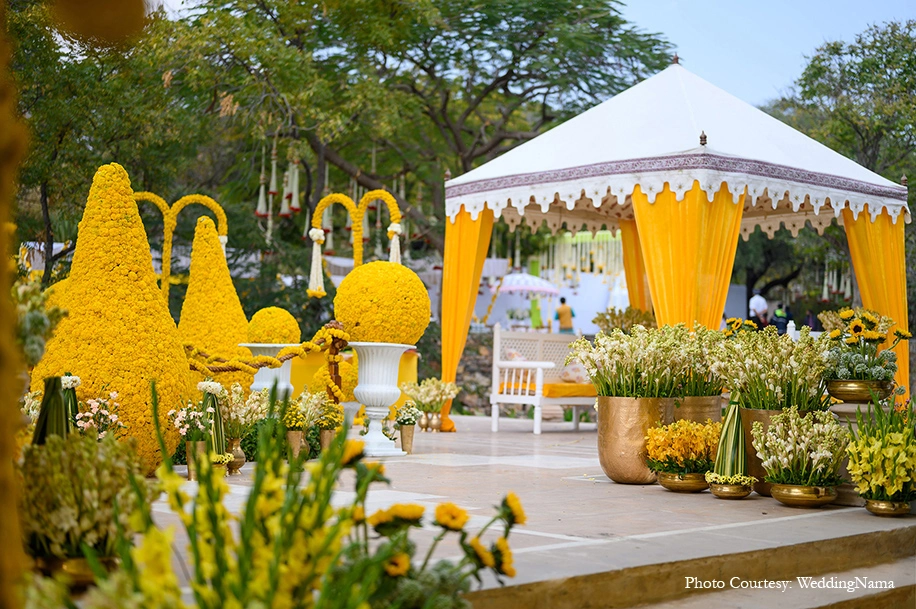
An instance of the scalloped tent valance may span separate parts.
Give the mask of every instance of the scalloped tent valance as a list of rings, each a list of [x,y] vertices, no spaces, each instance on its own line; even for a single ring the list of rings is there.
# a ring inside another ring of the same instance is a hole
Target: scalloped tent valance
[[[652,199],[667,187],[680,198],[696,183],[710,195],[726,187],[734,197],[747,192],[741,230],[745,237],[758,226],[771,235],[782,224],[795,234],[807,221],[820,232],[847,207],[856,218],[867,207],[873,221],[885,209],[895,223],[902,213],[908,224],[907,188],[887,180],[702,79],[674,63],[669,68],[488,163],[446,183],[446,212],[453,220],[463,206],[474,218],[486,207],[513,226],[523,223],[534,228],[545,222],[551,230],[617,228],[619,221],[633,219],[630,197],[637,186]]]

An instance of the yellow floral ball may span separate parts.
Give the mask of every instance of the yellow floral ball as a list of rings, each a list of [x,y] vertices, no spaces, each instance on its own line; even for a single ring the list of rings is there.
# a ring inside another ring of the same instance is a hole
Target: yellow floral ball
[[[248,342],[266,344],[293,344],[300,343],[301,337],[301,331],[297,321],[288,311],[278,307],[267,307],[256,312],[248,325]]]
[[[334,300],[335,318],[342,323],[352,342],[382,342],[415,345],[429,324],[431,307],[428,292],[419,277],[410,269],[400,264],[383,261],[376,261],[357,267],[346,276],[340,285]]]
[[[341,389],[343,393],[343,397],[338,396],[341,402],[351,402],[356,401],[354,394],[354,390],[358,383],[358,370],[357,366],[345,361],[341,361],[338,365],[341,378]],[[308,387],[309,391],[313,393],[325,392],[329,379],[328,365],[324,364],[314,375]]]

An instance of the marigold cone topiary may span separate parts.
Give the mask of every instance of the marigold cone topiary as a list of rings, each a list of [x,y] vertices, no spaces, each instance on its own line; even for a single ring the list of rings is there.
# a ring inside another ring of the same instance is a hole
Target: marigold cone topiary
[[[251,351],[238,344],[248,342],[248,322],[233,284],[214,222],[208,217],[200,217],[197,222],[191,256],[189,285],[182,308],[178,328],[179,336],[184,343],[188,343],[212,356],[218,355],[228,360],[234,357],[251,358]],[[228,388],[236,381],[247,389],[253,383],[253,374],[238,372],[213,374],[214,378]],[[191,375],[203,381],[204,375],[195,372]]]
[[[403,265],[385,261],[376,261],[357,267],[346,276],[338,289],[334,300],[335,318],[342,323],[352,342],[382,342],[415,345],[422,336],[429,323],[431,307],[428,292],[417,274]]]
[[[266,307],[256,312],[249,323],[247,334],[249,343],[271,344],[296,344],[300,342],[301,336],[301,330],[295,318],[287,310],[277,307]]]
[[[152,420],[150,381],[156,380],[159,402],[159,418],[169,451],[174,451],[178,438],[176,431],[168,424],[167,412],[191,394],[189,367],[177,330],[156,283],[148,240],[131,191],[129,176],[119,164],[101,166],[95,175],[79,230],[65,299],[69,313],[48,343],[45,355],[32,372],[32,389],[42,389],[44,378],[70,372],[83,380],[76,393],[81,400],[117,391],[121,419],[127,426],[127,434],[137,439],[138,453],[145,471],[152,472],[162,460]]]

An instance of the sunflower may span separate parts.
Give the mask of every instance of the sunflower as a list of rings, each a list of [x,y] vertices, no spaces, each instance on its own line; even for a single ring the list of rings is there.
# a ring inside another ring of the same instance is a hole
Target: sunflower
[[[399,577],[407,574],[410,568],[410,558],[408,554],[404,553],[399,553],[386,562],[384,568],[387,574],[392,577]]]
[[[855,316],[855,312],[851,309],[847,308],[840,311],[839,314],[840,319],[844,321],[849,321]]]
[[[507,520],[510,525],[518,524],[523,525],[526,523],[526,515],[519,499],[515,493],[509,492],[504,499],[502,506],[506,512]]]
[[[912,334],[908,331],[897,328],[894,332],[896,338],[903,340],[908,340],[912,338]]]
[[[879,321],[874,315],[867,311],[863,311],[860,317],[867,324],[872,328],[876,326],[879,322]]]
[[[384,476],[385,468],[383,464],[379,462],[365,462],[365,464],[369,470],[369,471],[374,473],[376,477],[380,477]]]
[[[843,332],[839,329],[833,329],[829,334],[829,338],[832,339],[837,339],[841,337],[842,333]]]
[[[392,522],[393,518],[392,514],[386,510],[378,510],[368,518],[368,524],[373,527],[378,528],[378,527]]]
[[[845,339],[845,342],[850,345],[853,345],[858,343],[858,338],[854,336],[850,336]]]
[[[499,537],[496,542],[493,551],[497,561],[497,571],[510,577],[514,577],[516,573],[513,563],[513,556],[507,541],[504,537]]]
[[[461,531],[468,520],[469,516],[467,512],[453,503],[442,503],[437,506],[435,512],[435,523],[446,529],[454,531]]]
[[[344,447],[344,452],[342,460],[342,466],[350,465],[362,458],[365,444],[363,441],[357,440],[347,440]]]
[[[882,341],[884,337],[880,333],[873,330],[865,330],[862,334],[863,338],[868,341]]]
[[[744,326],[749,329],[755,330],[759,329],[757,325],[754,321],[750,320],[745,320],[743,323]]]
[[[362,505],[355,505],[352,510],[351,517],[354,523],[362,523],[365,519],[365,513],[364,509]]]
[[[861,320],[857,318],[850,322],[848,326],[848,330],[852,336],[857,337],[863,333],[866,329],[865,325]]]
[[[416,504],[394,504],[389,508],[388,512],[394,518],[413,523],[419,522],[421,519],[425,510],[424,506]]]
[[[473,551],[477,562],[483,566],[492,568],[495,567],[495,557],[480,541],[479,537],[473,537],[469,542],[469,546]]]

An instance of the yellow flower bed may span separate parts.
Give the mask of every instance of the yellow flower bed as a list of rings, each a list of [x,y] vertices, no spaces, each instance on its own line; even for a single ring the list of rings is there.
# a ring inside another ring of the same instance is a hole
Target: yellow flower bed
[[[188,364],[177,329],[156,284],[148,240],[132,194],[129,177],[119,164],[101,166],[95,175],[79,230],[65,299],[69,315],[60,323],[42,359],[32,372],[32,388],[41,390],[44,378],[70,372],[83,380],[76,393],[81,400],[115,391],[119,394],[120,417],[127,426],[126,434],[137,439],[137,450],[146,472],[153,472],[161,459],[152,421],[150,380],[156,381],[160,404],[159,415],[168,450],[173,451],[178,441],[177,432],[168,424],[167,413],[192,394]]]
[[[382,261],[376,261],[356,268],[345,277],[337,291],[334,301],[335,318],[343,324],[353,342],[382,342],[415,345],[429,324],[430,316],[430,302],[427,290],[417,275],[410,269],[400,264]]]
[[[248,341],[248,321],[234,287],[214,222],[208,217],[200,217],[197,222],[191,256],[189,285],[181,311],[178,329],[181,340],[213,355],[218,355],[226,359],[237,357],[244,359],[252,358],[250,350],[237,346]],[[241,371],[229,373],[217,373],[214,378],[227,387],[237,382],[244,387],[249,387],[253,381],[253,375]],[[206,376],[196,372],[198,382]]]
[[[299,343],[301,338],[301,331],[295,318],[287,311],[278,307],[267,307],[256,312],[248,325],[248,342],[266,344],[288,344]]]

